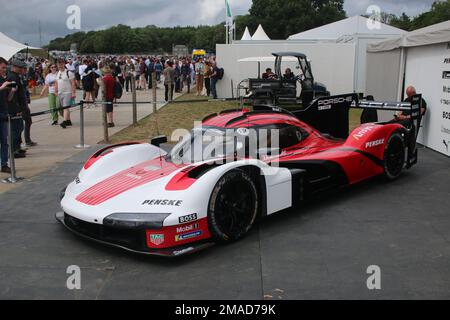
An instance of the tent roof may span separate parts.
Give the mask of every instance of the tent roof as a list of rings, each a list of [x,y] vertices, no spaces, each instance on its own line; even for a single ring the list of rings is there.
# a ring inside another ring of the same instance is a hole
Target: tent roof
[[[260,57],[250,57],[239,59],[238,62],[275,62],[276,58],[275,56],[262,56]],[[293,57],[287,57],[283,58],[284,63],[285,62],[297,62],[298,60],[297,58]]]
[[[314,40],[337,39],[346,35],[362,34],[383,35],[400,35],[406,33],[406,31],[381,23],[381,28],[377,29],[368,29],[368,24],[372,23],[370,19],[359,16],[355,16],[312,29],[290,36],[287,40]]]
[[[20,51],[27,48],[27,46],[12,39],[7,36],[1,32],[0,33],[0,56],[8,60],[15,54]],[[29,49],[40,49],[38,48],[30,47],[28,46]]]
[[[245,41],[250,40],[252,40],[252,37],[249,31],[248,27],[246,27],[243,35],[241,39],[241,40]]]
[[[439,43],[448,42],[450,38],[450,21],[447,21],[440,23],[423,28],[415,30],[397,38],[368,45],[367,52],[373,52],[388,51],[403,47],[410,47],[434,44]]]
[[[257,29],[252,37],[252,40],[270,40],[270,39],[265,32],[261,24],[260,23]]]

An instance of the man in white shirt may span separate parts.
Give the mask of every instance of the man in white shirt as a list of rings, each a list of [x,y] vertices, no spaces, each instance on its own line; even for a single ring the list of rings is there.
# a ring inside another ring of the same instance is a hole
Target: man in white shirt
[[[72,102],[76,97],[76,86],[75,75],[73,71],[66,69],[64,59],[59,59],[57,63],[58,69],[56,76],[55,93],[58,97],[60,107],[64,108],[64,121],[59,125],[63,128],[66,128],[68,126],[72,126],[72,123],[70,119],[70,112],[69,108],[72,104]]]

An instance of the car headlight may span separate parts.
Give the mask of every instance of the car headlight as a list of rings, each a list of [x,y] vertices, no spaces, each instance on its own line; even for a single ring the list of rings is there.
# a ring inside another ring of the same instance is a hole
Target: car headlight
[[[103,223],[104,226],[127,229],[143,228],[154,229],[159,229],[163,227],[163,223],[166,218],[171,214],[169,213],[114,213],[104,218]]]

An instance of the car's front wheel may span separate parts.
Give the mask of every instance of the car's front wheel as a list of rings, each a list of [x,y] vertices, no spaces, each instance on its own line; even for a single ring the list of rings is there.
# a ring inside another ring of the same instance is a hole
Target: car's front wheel
[[[384,173],[385,177],[389,180],[394,180],[400,176],[402,172],[404,166],[405,156],[405,145],[404,138],[400,132],[394,132],[389,138],[385,148],[384,159]]]
[[[237,240],[244,236],[251,228],[257,216],[260,203],[257,187],[251,176],[241,169],[235,169],[222,176],[213,189],[209,203],[208,210],[208,223],[210,231],[215,241],[220,242],[229,242]]]

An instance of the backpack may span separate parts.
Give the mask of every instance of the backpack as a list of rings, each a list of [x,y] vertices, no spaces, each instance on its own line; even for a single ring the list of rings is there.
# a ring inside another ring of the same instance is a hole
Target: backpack
[[[218,80],[222,80],[224,75],[224,69],[222,68],[218,68],[217,75]]]
[[[114,88],[113,90],[114,96],[116,99],[120,99],[121,98],[123,93],[123,89],[121,85],[118,81],[115,81]]]

